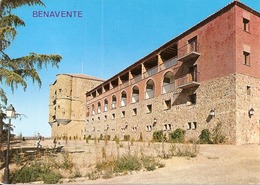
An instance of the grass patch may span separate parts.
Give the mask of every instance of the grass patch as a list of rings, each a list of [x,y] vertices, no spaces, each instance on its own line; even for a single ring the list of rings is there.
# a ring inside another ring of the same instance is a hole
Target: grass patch
[[[47,165],[43,163],[35,162],[30,165],[24,167],[18,170],[14,171],[11,175],[11,183],[27,183],[37,181],[42,181],[46,184],[57,184],[61,177],[61,174],[53,170]]]

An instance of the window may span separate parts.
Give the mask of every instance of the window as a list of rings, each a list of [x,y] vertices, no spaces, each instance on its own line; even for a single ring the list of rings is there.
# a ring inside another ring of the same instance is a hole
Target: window
[[[249,86],[247,86],[247,95],[251,95],[251,87]]]
[[[137,114],[137,108],[134,108],[132,114],[134,116],[138,115]]]
[[[146,126],[146,130],[147,132],[151,132],[152,131],[152,127],[153,126],[150,125]]]
[[[243,64],[246,65],[250,66],[250,53],[245,51],[243,53]]]
[[[164,105],[164,109],[167,110],[171,109],[171,100],[165,100]]]
[[[188,122],[187,125],[187,130],[191,130],[192,126],[191,127],[191,122]]]
[[[114,121],[115,117],[115,113],[112,114],[112,118]]]
[[[121,117],[124,118],[125,116],[125,111],[122,111],[121,113]]]
[[[152,111],[152,104],[148,104],[150,105],[147,105],[147,113],[151,113]]]
[[[243,29],[244,31],[249,32],[250,31],[249,28],[249,22],[251,21],[247,20],[249,19],[243,18]]]
[[[107,120],[107,115],[105,115],[104,118],[104,120]]]
[[[195,130],[197,129],[197,122],[193,122],[193,126],[192,129]]]
[[[168,130],[171,130],[171,124],[168,124]]]
[[[164,124],[163,130],[165,131],[169,131],[173,128],[171,128],[171,124]]]
[[[196,94],[192,94],[191,96],[190,94],[190,100],[191,104],[196,104],[196,98],[197,100]]]

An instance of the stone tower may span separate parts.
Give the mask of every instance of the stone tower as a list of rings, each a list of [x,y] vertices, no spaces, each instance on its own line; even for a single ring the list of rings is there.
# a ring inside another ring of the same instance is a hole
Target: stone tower
[[[103,82],[103,80],[96,78],[80,74],[58,74],[56,80],[50,87],[49,117],[49,123],[52,128],[52,137],[61,137],[82,138],[84,134],[84,128],[86,113],[86,106],[85,93],[91,89],[92,89]]]

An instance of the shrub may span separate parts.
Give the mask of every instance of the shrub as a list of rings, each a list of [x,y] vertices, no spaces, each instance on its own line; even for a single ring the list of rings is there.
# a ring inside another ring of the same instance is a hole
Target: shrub
[[[103,134],[100,134],[99,140],[103,140]]]
[[[143,135],[141,131],[140,134],[138,141],[142,142],[143,140]]]
[[[104,138],[105,140],[109,141],[111,137],[110,135],[105,135]]]
[[[222,125],[221,123],[217,123],[216,127],[213,129],[212,140],[213,143],[216,144],[224,143],[225,141],[225,137],[222,133]]]
[[[152,171],[156,169],[156,166],[157,164],[154,158],[152,157],[147,156],[143,156],[141,159],[143,166],[147,171]]]
[[[201,132],[200,136],[199,134],[199,140],[201,144],[211,144],[212,142],[210,138],[211,137],[211,133],[210,133],[209,129],[203,129]]]
[[[118,137],[116,136],[114,136],[113,141],[117,142],[115,143],[118,144],[119,144],[120,141]]]
[[[62,176],[58,173],[57,173],[50,169],[48,165],[41,163],[34,163],[29,166],[25,166],[25,167],[19,170],[14,171],[11,175],[11,182],[14,183],[27,183],[37,181],[44,181],[44,183],[49,184],[54,184],[58,183],[58,182],[61,177]]]
[[[153,134],[153,141],[158,142],[162,142],[166,140],[166,139],[163,133],[163,130],[158,130],[160,131],[154,131]]]
[[[115,161],[115,172],[122,172],[129,171],[140,170],[142,166],[142,165],[139,159],[138,158],[138,157],[130,155],[126,155],[121,157]]]
[[[130,135],[124,135],[124,141],[130,141]]]
[[[185,141],[185,131],[179,128],[176,129],[176,130],[169,134],[169,140],[175,143],[184,143]]]

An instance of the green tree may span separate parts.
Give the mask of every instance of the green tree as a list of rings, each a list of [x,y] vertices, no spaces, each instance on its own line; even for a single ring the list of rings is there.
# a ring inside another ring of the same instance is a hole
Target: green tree
[[[12,10],[22,6],[31,6],[38,5],[45,6],[41,0],[0,0],[0,85],[1,83],[0,90],[0,133],[2,136],[4,122],[2,121],[5,117],[5,114],[1,111],[3,107],[3,102],[6,106],[8,98],[2,86],[10,87],[13,93],[18,86],[22,86],[25,91],[27,87],[27,81],[25,80],[32,79],[33,83],[36,82],[41,88],[41,80],[38,71],[42,69],[42,67],[47,67],[47,65],[51,65],[58,68],[58,64],[62,58],[60,55],[56,55],[50,54],[51,55],[43,54],[37,54],[33,52],[28,55],[17,58],[13,58],[8,55],[5,51],[11,44],[15,38],[17,34],[17,30],[16,29],[20,26],[25,26],[25,22],[16,15],[12,13]]]
[[[28,55],[17,58],[11,58],[5,51],[10,45],[15,38],[17,33],[16,29],[20,26],[25,26],[24,21],[17,16],[12,13],[12,10],[19,7],[27,5],[29,6],[38,5],[45,6],[41,0],[1,0],[0,3],[0,85],[1,83],[0,92],[1,103],[7,104],[7,97],[5,92],[2,86],[6,86],[11,88],[12,92],[19,86],[22,86],[26,91],[27,85],[26,80],[31,79],[35,82],[41,87],[41,80],[38,71],[45,67],[48,65],[52,65],[52,67],[58,67],[58,64],[62,58],[62,57],[58,55],[48,54],[37,54],[33,52]]]

